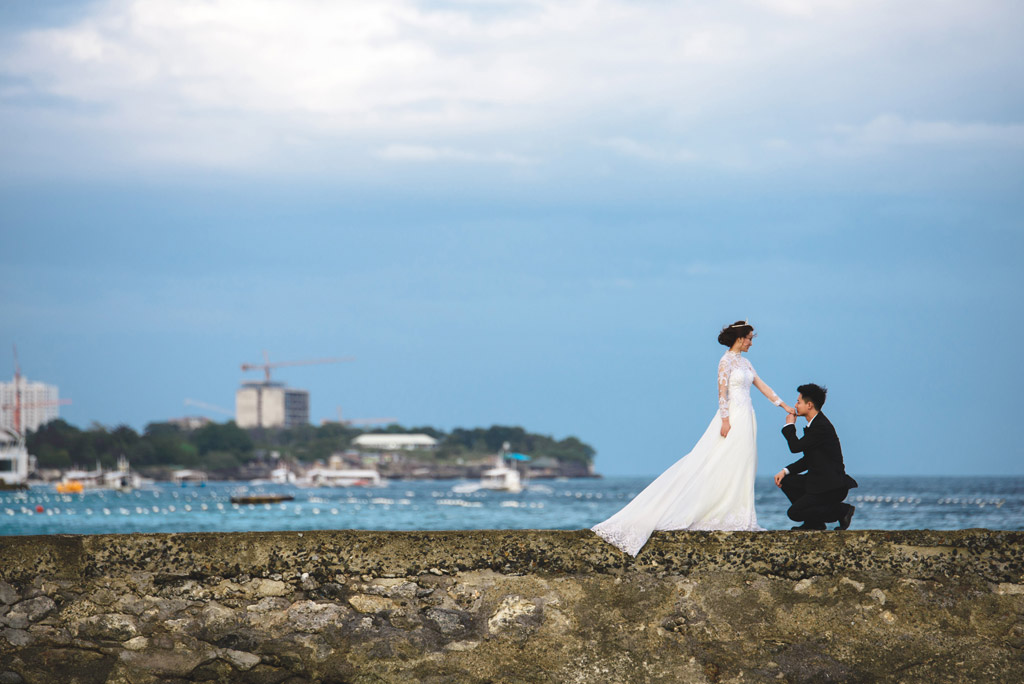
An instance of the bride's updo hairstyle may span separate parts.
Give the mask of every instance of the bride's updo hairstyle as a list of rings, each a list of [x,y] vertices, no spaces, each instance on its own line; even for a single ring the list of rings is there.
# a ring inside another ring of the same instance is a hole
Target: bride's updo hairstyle
[[[718,338],[718,342],[724,346],[731,348],[737,339],[745,337],[755,329],[745,321],[740,320],[723,328],[719,334]]]

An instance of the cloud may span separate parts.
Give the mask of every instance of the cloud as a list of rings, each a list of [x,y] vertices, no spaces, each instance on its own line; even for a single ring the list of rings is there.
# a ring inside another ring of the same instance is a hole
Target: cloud
[[[696,154],[684,148],[666,147],[641,142],[625,137],[616,137],[600,141],[598,145],[615,151],[627,156],[653,161],[676,162],[688,162],[698,160]]]
[[[637,3],[624,0],[538,0],[434,3],[423,0],[377,0],[367,3],[309,0],[101,0],[65,24],[7,32],[0,53],[0,123],[19,140],[7,145],[9,169],[35,164],[46,174],[77,159],[133,167],[183,166],[279,170],[337,158],[344,149],[345,164],[473,162],[515,166],[532,163],[541,144],[547,157],[584,158],[596,139],[602,149],[649,162],[713,163],[728,156],[737,167],[809,145],[825,131],[868,142],[909,136],[922,144],[963,135],[975,139],[1008,134],[986,120],[1005,120],[1007,112],[994,105],[977,115],[965,103],[999,103],[1010,65],[1021,60],[1021,14],[1011,0],[979,0],[968,5],[945,0],[909,0],[895,5],[877,0],[747,0],[719,3]],[[836,128],[837,122],[868,119],[879,111],[914,112],[920,121],[949,122],[950,130],[881,118],[858,130]]]
[[[514,165],[532,165],[538,161],[522,155],[499,151],[486,153],[425,145],[413,145],[391,144],[377,150],[377,156],[383,159],[391,161],[418,162],[430,162],[447,160],[461,162],[509,164]]]
[[[897,115],[888,114],[876,117],[864,124],[855,126],[845,125],[836,126],[835,130],[848,144],[865,147],[885,147],[914,145],[937,146],[964,145],[975,146],[1000,146],[1017,147],[1024,146],[1024,124],[962,123],[950,121],[931,121],[909,120]]]

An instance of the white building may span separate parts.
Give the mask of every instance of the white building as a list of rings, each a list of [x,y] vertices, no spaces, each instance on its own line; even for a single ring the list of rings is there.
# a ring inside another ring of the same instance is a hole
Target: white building
[[[247,382],[236,392],[236,424],[242,428],[290,428],[309,424],[309,393],[304,390],[288,388],[279,383]]]
[[[360,448],[389,451],[427,449],[435,449],[438,443],[436,439],[426,434],[363,434],[353,439],[353,446]]]
[[[42,425],[59,417],[59,391],[57,386],[36,382],[30,382],[22,376],[18,385],[13,381],[0,383],[0,428],[14,429],[15,409],[18,391],[20,388],[20,425],[22,433],[32,430],[36,430]]]

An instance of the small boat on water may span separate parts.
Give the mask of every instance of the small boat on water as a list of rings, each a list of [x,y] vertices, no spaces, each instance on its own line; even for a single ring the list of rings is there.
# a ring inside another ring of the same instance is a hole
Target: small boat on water
[[[297,480],[296,474],[287,467],[280,467],[272,470],[268,479],[261,479],[251,480],[249,484],[254,486],[272,484],[295,484]]]
[[[294,500],[294,496],[282,494],[264,494],[262,495],[243,495],[230,497],[230,502],[234,504],[271,504]]]
[[[507,443],[497,456],[497,465],[483,472],[481,479],[478,483],[470,483],[457,485],[451,489],[457,493],[471,493],[482,490],[506,491],[512,493],[520,493],[523,489],[522,479],[519,472],[514,465],[507,462],[516,461],[529,461],[530,457],[523,454],[509,452]]]
[[[0,432],[0,489],[7,490],[27,489],[28,474],[31,469],[30,464],[32,457],[28,454],[23,436],[11,429],[3,428]]]
[[[308,471],[305,478],[298,481],[299,486],[322,487],[379,486],[382,484],[382,479],[378,471],[370,469],[347,469],[325,468],[315,468]]]
[[[89,471],[77,469],[66,471],[61,480],[55,486],[57,492],[61,494],[81,493],[87,490],[106,490],[129,491],[153,484],[153,479],[144,478],[131,470],[126,457],[122,455],[117,462],[116,470],[105,471],[98,463],[95,470]]]

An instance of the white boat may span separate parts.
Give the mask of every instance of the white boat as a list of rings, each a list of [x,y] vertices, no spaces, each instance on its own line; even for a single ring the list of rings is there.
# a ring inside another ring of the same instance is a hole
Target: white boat
[[[503,464],[497,467],[488,470],[483,473],[480,484],[480,488],[484,489],[506,491],[513,493],[517,493],[522,491],[522,484],[520,475],[518,471]]]
[[[297,484],[297,479],[296,474],[286,467],[274,468],[270,473],[270,477],[265,479],[256,479],[248,481],[250,486],[280,485]]]
[[[507,442],[496,457],[498,463],[493,467],[483,472],[481,479],[478,483],[469,483],[457,485],[452,488],[454,493],[467,494],[482,490],[506,491],[512,493],[520,493],[523,489],[523,483],[519,472],[514,466],[510,466],[506,463],[506,459],[517,460],[529,460],[528,456],[508,452]]]
[[[305,477],[297,483],[302,486],[331,487],[370,486],[378,486],[382,485],[382,479],[378,471],[371,469],[348,469],[326,468],[315,468],[308,471]]]
[[[12,430],[0,429],[0,484],[5,487],[16,488],[24,487],[27,483],[31,457],[28,452],[23,438]]]
[[[145,478],[131,471],[127,458],[123,455],[118,458],[116,469],[107,471],[98,465],[96,469],[91,471],[76,469],[65,471],[60,481],[56,486],[58,493],[80,493],[86,490],[107,490],[130,491],[154,483],[153,479]]]
[[[188,469],[182,469],[172,472],[172,478],[174,483],[184,487],[190,483],[196,486],[205,487],[208,477],[204,471]]]

